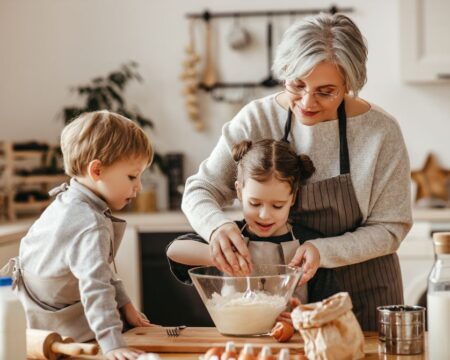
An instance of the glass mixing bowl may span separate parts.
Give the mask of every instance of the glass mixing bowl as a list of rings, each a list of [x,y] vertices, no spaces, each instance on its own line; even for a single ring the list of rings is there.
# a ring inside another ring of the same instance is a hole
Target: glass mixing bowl
[[[258,264],[253,266],[253,272],[247,277],[233,277],[213,267],[197,267],[189,270],[190,276],[215,325],[220,333],[227,335],[242,336],[266,334],[271,330],[279,314],[285,310],[289,300],[292,296],[302,275],[302,269],[285,265]]]

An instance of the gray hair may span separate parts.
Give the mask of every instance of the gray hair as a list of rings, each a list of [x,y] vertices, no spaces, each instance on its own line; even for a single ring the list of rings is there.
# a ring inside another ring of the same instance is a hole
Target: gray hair
[[[274,75],[281,80],[291,81],[305,76],[318,64],[323,61],[329,61],[339,66],[343,72],[348,90],[356,96],[366,82],[367,77],[366,73],[367,47],[365,39],[356,25],[350,18],[341,14],[329,14],[321,13],[298,22],[289,27],[284,34],[281,42],[277,49],[275,59],[272,68]]]

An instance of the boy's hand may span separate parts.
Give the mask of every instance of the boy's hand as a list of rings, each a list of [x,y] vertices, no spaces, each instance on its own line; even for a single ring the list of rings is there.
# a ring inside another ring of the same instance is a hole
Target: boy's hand
[[[137,349],[124,347],[126,348],[118,348],[110,351],[105,354],[105,358],[108,360],[136,360],[139,356],[139,355],[145,353],[142,351]]]
[[[317,248],[310,242],[306,242],[298,248],[293,258],[289,264],[291,266],[303,266],[303,274],[300,281],[299,286],[303,285],[311,279],[315,274],[320,264],[320,254]]]
[[[120,309],[123,314],[127,323],[131,326],[134,327],[146,327],[151,326],[151,324],[147,317],[142,313],[137,310],[131,302],[129,302]]]

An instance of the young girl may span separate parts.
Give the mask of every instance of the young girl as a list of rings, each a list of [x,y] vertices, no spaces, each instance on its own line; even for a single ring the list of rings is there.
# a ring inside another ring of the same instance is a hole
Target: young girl
[[[244,220],[236,221],[246,242],[251,255],[252,263],[291,264],[294,255],[303,257],[311,266],[305,267],[300,286],[308,282],[308,297],[305,291],[299,293],[302,302],[318,301],[338,291],[332,270],[319,269],[317,276],[311,281],[320,264],[320,255],[314,246],[310,246],[306,240],[318,238],[321,234],[306,228],[294,227],[289,224],[289,213],[296,200],[299,183],[309,178],[315,170],[309,156],[296,154],[287,142],[265,139],[253,143],[247,139],[233,147],[232,155],[237,164],[237,177],[235,184],[238,199],[241,201]],[[198,234],[189,234],[179,237],[167,247],[167,255],[172,272],[181,282],[191,284],[187,271],[192,267],[202,265],[209,266],[216,265],[212,259],[216,258],[210,252],[209,245]],[[251,265],[240,255],[236,252],[241,268],[245,270],[239,275],[251,273]]]

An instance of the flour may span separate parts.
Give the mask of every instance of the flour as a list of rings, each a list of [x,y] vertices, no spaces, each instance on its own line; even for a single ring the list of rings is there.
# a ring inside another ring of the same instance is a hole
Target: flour
[[[225,294],[221,295],[216,293],[213,294],[211,299],[206,302],[206,306],[219,332],[223,334],[234,335],[253,335],[266,333],[270,331],[274,324],[277,317],[285,308],[287,303],[283,296],[276,295],[272,295],[259,291],[254,291],[254,296],[247,298],[243,298],[244,292],[237,292],[230,294]]]

